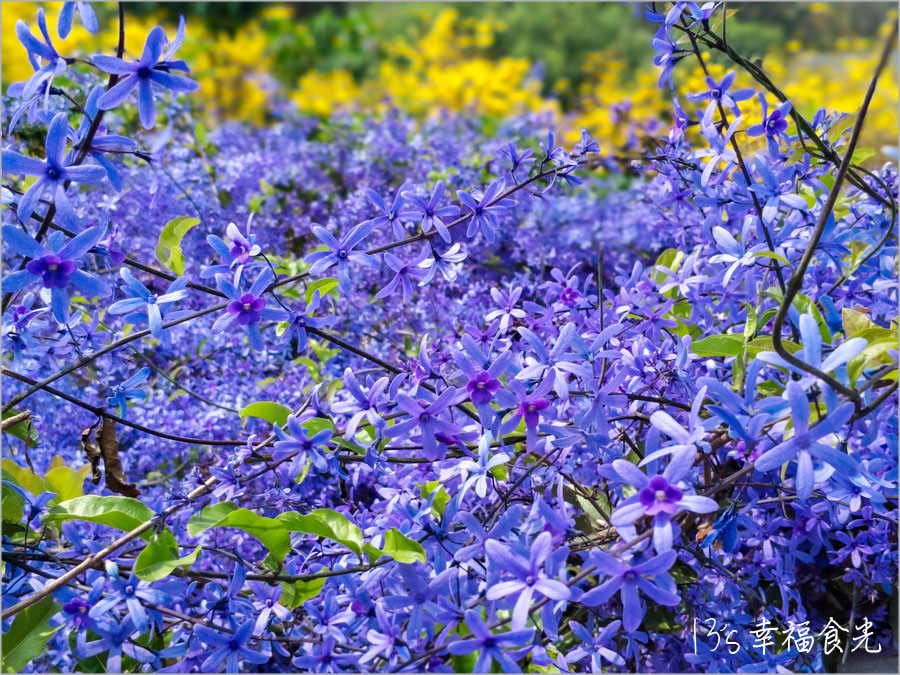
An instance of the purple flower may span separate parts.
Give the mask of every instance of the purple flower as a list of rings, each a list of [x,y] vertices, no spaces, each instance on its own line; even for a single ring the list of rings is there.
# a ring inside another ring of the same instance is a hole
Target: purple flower
[[[501,306],[501,309],[494,310],[488,313],[484,318],[488,321],[493,321],[498,318],[500,319],[499,327],[501,332],[505,333],[514,319],[524,319],[526,315],[525,311],[515,306],[518,302],[522,294],[522,287],[514,288],[509,294],[495,287],[490,290],[492,298],[496,304]]]
[[[544,563],[551,551],[552,543],[552,535],[548,532],[542,532],[532,542],[528,559],[514,553],[506,546],[492,539],[485,542],[485,549],[489,559],[503,570],[515,576],[517,580],[499,582],[489,587],[486,596],[488,600],[496,600],[514,594],[518,594],[512,614],[512,629],[517,630],[525,627],[534,595],[546,597],[552,600],[568,600],[572,595],[570,589],[560,581],[549,578],[543,569]]]
[[[430,244],[426,243],[418,256],[407,262],[402,261],[396,256],[389,252],[384,253],[385,262],[395,273],[391,281],[378,292],[375,297],[380,299],[388,297],[400,288],[403,303],[409,303],[413,295],[413,282],[420,280],[426,276],[425,271],[420,268],[422,262],[428,258],[431,251]]]
[[[500,381],[492,377],[491,373],[487,371],[482,371],[469,380],[466,385],[466,390],[471,400],[476,406],[489,404],[501,386]]]
[[[652,41],[652,45],[656,54],[653,59],[653,64],[662,67],[658,81],[658,86],[661,90],[668,84],[669,88],[674,90],[674,68],[677,63],[691,52],[680,48],[677,45],[666,32],[664,28],[661,28]]]
[[[366,187],[363,191],[367,198],[381,214],[370,221],[375,228],[384,225],[390,225],[396,239],[401,240],[406,236],[401,222],[415,214],[400,211],[406,202],[406,195],[411,186],[407,181],[397,191],[389,208],[381,195]]]
[[[823,344],[818,322],[809,312],[799,316],[799,325],[802,348],[802,352],[796,355],[805,363],[825,373],[831,373],[839,369],[865,349],[869,343],[864,337],[852,337],[845,340],[823,358],[822,350]],[[806,373],[785,360],[777,352],[763,351],[758,354],[758,359],[766,363],[778,366],[803,376],[798,382],[805,390],[817,383],[825,389],[827,402],[831,405],[836,404],[836,396],[833,389],[814,376]]]
[[[162,591],[150,588],[148,582],[140,580],[136,575],[132,574],[127,580],[117,576],[109,582],[113,592],[97,602],[89,611],[89,616],[93,619],[98,620],[104,617],[113,609],[121,604],[125,604],[129,614],[129,619],[133,621],[133,628],[140,632],[144,632],[149,628],[150,622],[142,601],[158,605],[163,605],[169,602],[169,595]]]
[[[788,125],[787,118],[792,108],[791,102],[787,100],[769,114],[767,101],[764,92],[759,92],[759,98],[762,109],[763,121],[759,124],[750,126],[746,131],[748,136],[765,136],[767,141],[770,154],[776,158],[779,154],[779,139],[787,140],[788,136],[786,132]]]
[[[445,242],[451,243],[452,239],[446,223],[449,218],[455,217],[458,213],[458,208],[452,205],[440,206],[445,190],[443,181],[438,181],[434,186],[431,196],[427,202],[412,191],[402,192],[403,196],[410,208],[405,215],[411,218],[421,218],[421,225],[422,231],[427,233],[434,227]]]
[[[346,402],[336,401],[332,406],[333,411],[340,414],[352,414],[346,425],[344,434],[346,439],[352,441],[363,418],[365,417],[374,430],[380,429],[384,423],[382,418],[377,411],[377,406],[381,401],[389,383],[388,377],[383,377],[373,382],[369,379],[368,392],[365,392],[350,367],[344,370],[343,381],[343,388],[352,396],[352,400]]]
[[[290,471],[292,476],[299,475],[308,459],[315,467],[321,471],[328,471],[328,461],[321,449],[331,440],[332,433],[331,429],[324,429],[310,436],[307,435],[307,429],[301,425],[306,419],[293,415],[289,415],[287,421],[287,433],[276,425],[275,432],[279,439],[274,445],[273,461],[278,462],[293,455],[294,457]]]
[[[457,277],[457,265],[466,259],[467,255],[466,251],[461,249],[460,243],[455,243],[448,250],[441,254],[432,246],[430,251],[434,257],[427,257],[417,264],[419,267],[427,270],[418,285],[424,286],[431,282],[435,275],[436,271],[440,271],[445,280],[451,282],[455,281]]]
[[[282,623],[292,618],[292,612],[279,603],[284,587],[279,583],[271,587],[261,582],[251,580],[248,585],[254,595],[253,606],[259,613],[254,626],[254,634],[260,634],[268,625],[270,616],[274,613]]]
[[[623,607],[622,621],[626,631],[633,632],[640,626],[644,612],[639,596],[639,590],[656,603],[667,606],[675,606],[681,601],[677,594],[662,588],[648,578],[664,574],[676,561],[676,552],[669,550],[636,565],[630,565],[608,554],[598,551],[594,555],[595,563],[602,573],[611,577],[601,585],[585,593],[579,603],[588,606],[594,606],[606,603],[615,592],[620,591]]]
[[[626,527],[642,516],[650,516],[653,520],[653,544],[657,553],[662,553],[671,549],[673,536],[671,517],[681,509],[702,514],[711,513],[718,509],[718,504],[710,498],[697,495],[685,495],[677,484],[691,468],[695,453],[683,453],[674,457],[663,473],[649,478],[628,461],[620,459],[613,461],[613,469],[629,484],[639,489],[638,493],[622,502],[611,515],[611,523],[617,527]]]
[[[767,223],[773,223],[778,215],[779,207],[784,207],[801,210],[806,210],[808,206],[804,197],[794,193],[794,167],[785,167],[777,169],[775,163],[768,162],[764,155],[759,154],[754,157],[754,167],[762,182],[749,184],[748,189],[754,193],[763,205],[763,220]],[[744,185],[743,176],[738,176],[739,181]]]
[[[142,384],[148,379],[151,372],[150,368],[145,367],[140,369],[137,373],[119,384],[112,389],[112,394],[107,400],[107,406],[119,407],[119,416],[124,418],[126,413],[127,401],[133,399],[143,400],[146,396],[146,392],[137,387]]]
[[[131,639],[135,632],[143,632],[146,628],[142,629],[136,626],[132,616],[128,616],[120,623],[107,623],[97,624],[92,628],[102,639],[89,642],[83,642],[84,633],[79,633],[80,639],[76,644],[75,653],[79,658],[85,659],[107,651],[106,666],[107,672],[122,672],[122,657],[123,653],[139,663],[152,663],[157,659],[156,655]]]
[[[508,142],[505,148],[499,151],[510,160],[511,166],[509,173],[514,185],[519,182],[515,174],[518,169],[534,162],[536,158],[532,157],[533,151],[530,149],[526,149],[519,153],[513,142]]]
[[[222,333],[234,324],[247,327],[250,343],[254,350],[261,351],[265,346],[258,325],[262,319],[284,321],[289,318],[288,311],[281,309],[266,308],[266,300],[261,296],[274,280],[274,274],[269,267],[259,274],[254,282],[246,292],[239,290],[241,285],[241,269],[236,272],[234,285],[222,274],[216,274],[216,284],[220,291],[231,300],[226,309],[226,313],[219,317],[212,326],[212,333]]]
[[[49,190],[61,220],[64,224],[74,227],[79,227],[79,220],[75,214],[66,192],[66,181],[85,183],[99,183],[105,178],[106,172],[102,167],[90,165],[81,166],[71,164],[71,158],[66,156],[66,147],[68,128],[68,121],[66,113],[62,112],[55,115],[50,123],[45,143],[46,157],[45,161],[30,157],[8,150],[2,150],[3,173],[39,176],[18,202],[17,213],[21,222],[26,223],[31,216],[41,197]]]
[[[736,161],[737,156],[730,144],[732,137],[737,130],[742,121],[742,117],[736,117],[722,135],[717,127],[707,120],[701,120],[701,131],[709,143],[710,148],[696,153],[698,157],[709,157],[702,173],[700,183],[702,187],[708,187],[713,172],[722,162],[726,165],[720,175],[723,180],[728,174],[729,170]]]
[[[506,434],[515,431],[523,419],[525,424],[528,448],[533,448],[537,438],[537,426],[543,413],[544,417],[552,416],[552,410],[544,413],[551,405],[550,401],[545,397],[553,385],[553,378],[546,378],[529,394],[523,383],[514,379],[509,381],[509,391],[501,390],[497,392],[497,400],[500,405],[507,408],[514,408],[512,413],[501,426],[501,433]]]
[[[191,92],[198,88],[198,83],[186,77],[172,74],[169,70],[181,70],[186,72],[187,68],[183,61],[170,61],[184,37],[184,22],[182,18],[176,39],[169,48],[163,61],[163,52],[168,42],[165,33],[161,27],[157,26],[148,34],[140,60],[129,62],[111,56],[97,55],[92,58],[92,63],[102,71],[123,77],[100,97],[98,105],[101,110],[109,110],[122,104],[136,87],[138,91],[138,111],[141,124],[145,129],[154,128],[156,116],[152,85],[178,92]]]
[[[755,467],[758,471],[765,472],[777,469],[790,460],[797,458],[797,468],[795,482],[798,498],[808,499],[814,487],[814,472],[812,458],[814,457],[832,466],[847,477],[855,475],[858,471],[857,463],[848,455],[819,441],[824,438],[838,432],[849,420],[854,410],[852,403],[846,403],[829,412],[822,420],[813,427],[809,428],[810,406],[806,393],[799,383],[792,381],[787,384],[785,395],[790,404],[793,424],[793,436],[762,454],[755,462]]]
[[[91,619],[88,613],[93,605],[79,598],[74,598],[63,605],[63,612],[72,617],[73,623],[77,629],[91,625]]]
[[[572,621],[568,624],[575,636],[581,640],[581,644],[565,656],[567,663],[576,663],[589,656],[591,657],[592,672],[599,673],[603,672],[603,658],[616,666],[624,666],[624,659],[617,653],[606,646],[617,634],[621,626],[621,621],[615,620],[605,627],[595,636],[582,624]]]
[[[488,243],[494,243],[497,237],[496,230],[499,226],[497,217],[505,213],[507,209],[515,205],[515,201],[500,198],[505,186],[503,179],[498,179],[489,185],[480,200],[464,191],[457,191],[457,195],[464,208],[468,210],[471,216],[466,234],[469,238],[474,237],[480,229]]]
[[[479,453],[477,462],[470,459],[462,459],[451,471],[460,473],[463,481],[456,498],[457,502],[461,504],[464,497],[471,486],[475,485],[475,492],[478,497],[483,498],[487,495],[487,480],[493,469],[509,462],[510,456],[504,451],[491,456],[490,452],[492,441],[491,433],[487,432],[481,438],[479,444]]]
[[[133,140],[124,136],[110,133],[105,125],[100,124],[96,129],[89,148],[88,155],[104,169],[110,182],[116,190],[122,191],[123,183],[118,169],[105,153],[109,152],[121,154],[133,152],[137,149],[137,143]],[[73,145],[80,148],[86,141],[92,127],[92,121],[99,112],[98,101],[105,90],[104,86],[99,84],[92,88],[84,104],[84,114],[77,130],[70,130],[70,137],[73,137]]]
[[[395,649],[401,658],[408,659],[410,655],[409,649],[403,644],[401,631],[393,625],[383,608],[382,603],[376,603],[375,607],[376,619],[380,630],[369,629],[366,633],[366,638],[371,646],[359,660],[360,665],[369,661],[380,655],[389,662]]]
[[[472,672],[481,673],[490,672],[491,662],[497,662],[506,673],[517,673],[522,671],[502,647],[520,647],[530,642],[534,634],[534,629],[515,630],[501,634],[492,634],[488,626],[476,610],[467,610],[465,614],[466,625],[473,637],[453,642],[446,647],[451,654],[463,655],[480,650],[480,654]]]
[[[583,157],[589,154],[594,154],[600,152],[600,147],[597,141],[593,140],[585,128],[582,127],[580,139],[575,145],[573,149],[576,156]]]
[[[38,27],[44,39],[43,43],[32,34],[28,25],[22,20],[16,21],[16,34],[20,42],[26,49],[29,61],[36,72],[32,76],[26,83],[22,92],[22,98],[30,99],[44,84],[45,97],[49,97],[49,91],[53,78],[64,73],[67,65],[66,59],[59,54],[53,45],[47,29],[45,13],[43,8],[39,8],[37,15]],[[6,159],[4,155],[4,170],[9,170],[6,165]],[[41,59],[47,62],[44,66],[40,66]]]
[[[99,29],[97,17],[92,7],[90,2],[78,0],[80,1],[70,1],[64,2],[59,14],[58,21],[58,34],[61,39],[66,39],[71,30],[75,9],[77,8],[82,24],[87,31],[91,33],[97,33]]]
[[[706,81],[709,90],[696,94],[688,94],[688,99],[695,102],[706,100],[710,101],[704,113],[704,121],[708,123],[712,122],[713,114],[719,104],[728,109],[736,116],[740,116],[740,111],[737,105],[738,101],[746,100],[753,96],[754,90],[749,88],[736,91],[729,91],[737,73],[732,71],[725,75],[721,82],[717,83],[713,78],[707,76]]]
[[[646,455],[640,464],[642,466],[658,458],[675,453],[676,456],[684,455],[690,458],[691,465],[698,448],[704,450],[709,449],[709,444],[704,440],[707,434],[706,425],[709,423],[700,417],[700,410],[706,394],[706,387],[702,387],[695,397],[689,415],[688,429],[683,428],[668,412],[660,410],[655,411],[650,417],[651,425],[669,436],[675,443]]]
[[[152,336],[166,344],[167,337],[163,329],[163,318],[161,306],[182,300],[187,296],[188,292],[185,288],[188,282],[187,277],[182,277],[172,282],[165,294],[158,295],[152,292],[132,275],[128,268],[121,268],[120,275],[126,286],[126,291],[131,297],[112,304],[107,310],[111,315],[124,314],[130,315],[125,318],[126,323],[133,324],[147,319]]]
[[[68,322],[68,286],[72,285],[87,296],[102,297],[109,295],[110,289],[106,283],[79,269],[78,261],[104,236],[104,228],[98,227],[89,228],[65,243],[62,233],[54,232],[49,237],[49,248],[39,243],[32,237],[15,227],[7,225],[2,228],[4,243],[15,253],[32,258],[23,269],[3,276],[3,292],[15,292],[39,280],[50,293],[50,304],[53,316],[61,323]]]
[[[364,265],[376,269],[380,267],[378,261],[370,255],[353,251],[375,228],[375,221],[366,221],[356,226],[344,237],[339,242],[330,231],[319,225],[313,225],[312,230],[313,234],[328,247],[328,251],[315,251],[306,256],[305,261],[312,266],[308,269],[310,275],[317,275],[337,264],[337,277],[340,287],[346,294],[353,290],[348,267],[351,262]]]
[[[295,312],[287,319],[289,323],[281,337],[281,344],[295,343],[297,351],[302,352],[306,350],[308,341],[307,328],[319,328],[334,325],[338,320],[337,316],[316,317],[312,315],[320,308],[321,300],[319,290],[315,290],[309,304],[299,311]]]
[[[459,393],[457,389],[451,387],[443,391],[435,400],[422,399],[416,400],[404,394],[397,394],[396,402],[400,409],[409,415],[408,419],[400,421],[385,429],[385,434],[389,437],[397,437],[403,435],[416,428],[420,429],[423,446],[427,457],[436,457],[438,452],[435,434],[439,432],[450,435],[458,433],[459,429],[455,424],[440,417],[458,398]]]
[[[217,265],[204,268],[201,272],[201,278],[210,278],[219,273],[225,273],[233,270],[237,267],[246,266],[247,271],[252,267],[260,267],[266,265],[264,261],[250,262],[253,258],[261,254],[261,248],[256,242],[257,236],[251,233],[253,214],[251,213],[247,220],[246,235],[233,223],[229,223],[226,229],[227,241],[214,234],[208,236],[207,241],[210,246],[227,264]]]
[[[249,620],[240,625],[233,633],[220,632],[203,625],[195,626],[195,636],[209,646],[212,650],[203,662],[202,669],[206,672],[218,672],[224,663],[226,673],[238,673],[243,671],[240,665],[241,659],[254,664],[263,664],[269,661],[270,656],[250,649],[246,644],[252,636],[255,621]]]

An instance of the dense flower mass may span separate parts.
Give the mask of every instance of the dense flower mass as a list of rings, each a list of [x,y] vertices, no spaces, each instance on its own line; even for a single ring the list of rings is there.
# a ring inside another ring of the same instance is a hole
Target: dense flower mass
[[[851,111],[819,110],[809,118],[718,33],[720,3],[649,6],[660,87],[674,86],[673,70],[718,52],[734,70],[705,77],[703,90],[678,91],[669,130],[661,122],[651,148],[630,140],[612,150],[634,161],[624,169],[589,132],[560,146],[549,116],[528,113],[501,121],[451,115],[424,121],[394,108],[380,116],[307,118],[276,106],[270,127],[227,124],[208,132],[192,111],[189,64],[172,56],[191,36],[184,20],[171,44],[162,28],[149,29],[140,59],[126,58],[122,43],[105,45],[104,54],[59,55],[40,13],[41,42],[23,25],[20,38],[36,79],[8,91],[3,105],[22,121],[3,147],[3,609],[4,672],[600,672],[697,672],[834,671],[851,639],[858,657],[897,649],[890,618],[897,567],[897,169],[861,163],[857,144],[870,99]],[[90,3],[65,3],[56,34],[99,31]],[[895,29],[873,74],[876,92],[897,39]],[[757,80],[756,90],[733,86],[737,70]]]

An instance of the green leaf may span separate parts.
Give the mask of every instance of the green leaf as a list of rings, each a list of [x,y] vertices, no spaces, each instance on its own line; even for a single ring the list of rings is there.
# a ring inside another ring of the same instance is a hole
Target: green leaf
[[[848,379],[851,385],[855,384],[864,370],[877,365],[882,362],[886,364],[891,362],[888,352],[892,349],[898,349],[898,335],[893,331],[877,327],[863,330],[853,337],[865,338],[868,343],[867,347],[850,361],[847,366]]]
[[[338,287],[338,281],[334,278],[324,278],[315,281],[306,288],[305,297],[307,306],[311,301],[316,290],[318,290],[321,297]]]
[[[308,581],[284,582],[282,584],[283,591],[280,600],[281,604],[289,609],[293,609],[299,606],[305,601],[315,597],[320,593],[324,586],[326,579],[324,577],[317,579],[313,579]]]
[[[25,503],[25,499],[19,492],[5,484],[2,484],[2,519],[11,523],[16,524],[20,523],[24,514]],[[3,479],[8,480],[7,476],[12,477],[4,471]]]
[[[270,401],[260,401],[249,404],[240,411],[240,416],[242,420],[247,417],[254,417],[263,419],[275,425],[282,427],[286,425],[288,416],[292,414],[292,410],[284,405]]]
[[[46,480],[42,477],[38,476],[28,468],[20,466],[11,459],[2,459],[2,469],[10,474],[13,478],[13,482],[37,496],[45,492],[50,491],[50,487]]]
[[[800,314],[806,314],[811,313],[817,324],[821,336],[824,343],[831,344],[832,340],[831,332],[823,316],[815,303],[806,295],[802,293],[797,293],[794,297],[792,304]],[[780,304],[782,303],[783,295],[779,287],[771,287],[766,290],[766,294],[773,298]],[[761,327],[766,325],[767,321],[761,323]]]
[[[291,549],[290,538],[287,530],[279,520],[260,516],[250,510],[236,507],[233,503],[225,502],[205,507],[199,514],[195,514],[188,522],[187,529],[190,536],[194,536],[212,527],[232,527],[240,529],[257,538],[270,552],[278,560],[282,562]]]
[[[139,578],[149,581],[156,581],[162,579],[170,574],[177,568],[183,566],[190,567],[196,560],[203,547],[198,545],[191,553],[183,557],[179,557],[179,548],[176,539],[169,530],[165,528],[162,532],[152,535],[149,542],[141,552],[136,561],[133,570]]]
[[[772,251],[761,251],[754,253],[754,257],[763,257],[773,259],[778,261],[790,268],[790,264],[788,260],[783,256],[779,254]]]
[[[44,476],[49,485],[51,491],[57,493],[56,503],[63,502],[83,495],[83,488],[84,476],[67,466],[53,468]]]
[[[877,328],[879,327],[873,322],[863,313],[845,307],[842,310],[842,321],[845,337],[854,337],[868,329]]]
[[[159,262],[180,276],[184,273],[185,268],[181,244],[183,238],[188,231],[201,221],[196,218],[185,216],[179,216],[168,222],[161,232],[156,249],[156,255]]]
[[[363,548],[363,552],[368,556],[370,564],[374,562],[380,558],[386,555],[383,551],[377,548],[370,543],[366,543]]]
[[[753,359],[760,351],[775,351],[773,341],[771,335],[764,335],[756,338],[748,342],[746,346],[749,356]],[[794,353],[801,349],[801,345],[786,339],[782,339],[782,344],[787,352]]]
[[[306,533],[337,541],[361,557],[363,548],[363,537],[359,528],[340,513],[329,509],[319,509],[307,515],[296,512],[285,512],[278,515],[277,520],[281,522],[288,531]]]
[[[860,164],[871,158],[876,156],[876,151],[871,148],[858,148],[853,152],[852,160],[854,164]]]
[[[670,248],[663,251],[658,257],[655,264],[667,268],[673,272],[677,272],[680,265],[685,257],[684,253],[674,248]],[[653,274],[653,279],[656,284],[662,284],[668,276],[665,272],[654,269]]]
[[[702,357],[713,356],[737,356],[743,352],[744,339],[743,335],[737,334],[721,334],[707,337],[692,343],[691,347],[695,354]]]
[[[202,511],[193,515],[188,522],[187,529],[189,536],[194,537],[198,534],[210,528],[215,526],[229,514],[239,509],[233,502],[221,502],[216,504],[205,507]]]
[[[60,611],[61,606],[53,601],[52,597],[48,596],[32,606],[23,610],[18,614],[9,630],[2,637],[2,659],[3,671],[9,673],[20,673],[31,661],[42,654],[48,641],[62,626],[54,627],[50,625],[50,619]]]
[[[31,447],[35,447],[39,439],[38,432],[30,417],[17,423],[3,430],[3,433],[8,433],[13,436],[27,442]],[[14,408],[2,412],[2,419],[4,420],[22,413],[23,411]]]
[[[51,508],[44,518],[44,522],[61,522],[69,520],[82,520],[114,527],[124,531],[129,531],[151,520],[155,516],[155,512],[136,499],[122,496],[101,496],[89,495],[70,499]],[[149,533],[143,533],[142,538],[149,538]]]
[[[445,509],[451,498],[443,486],[439,481],[431,481],[425,483],[422,487],[421,492],[423,498],[428,499],[434,493],[434,498],[432,502],[432,510],[439,516],[443,516]]]
[[[747,317],[745,323],[743,334],[745,341],[752,339],[756,332],[758,319],[756,310],[752,303],[748,302],[745,302],[746,313]]]
[[[402,563],[426,562],[426,558],[424,550],[420,544],[408,538],[395,528],[392,528],[386,532],[384,537],[385,541],[383,549],[383,553]]]

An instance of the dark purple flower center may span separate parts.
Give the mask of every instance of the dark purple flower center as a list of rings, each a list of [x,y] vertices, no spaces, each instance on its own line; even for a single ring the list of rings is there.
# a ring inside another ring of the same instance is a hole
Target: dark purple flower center
[[[65,288],[76,269],[76,265],[74,261],[70,260],[63,260],[54,254],[49,254],[27,263],[26,268],[29,272],[35,275],[41,276],[45,288]]]
[[[500,382],[489,375],[488,371],[483,371],[470,380],[466,386],[467,392],[474,403],[481,405],[489,403],[500,386]]]
[[[247,260],[250,249],[242,242],[238,240],[233,240],[230,249],[230,253],[237,261],[243,262]]]
[[[338,257],[341,259],[347,259],[348,255],[348,251],[345,249],[340,249],[337,253]]]
[[[566,287],[560,295],[560,299],[563,304],[570,306],[574,304],[577,299],[581,294],[577,289],[570,287]]]
[[[229,313],[237,315],[237,320],[238,324],[243,326],[255,324],[259,322],[261,318],[260,314],[262,310],[266,305],[265,299],[246,292],[237,300],[231,302],[228,306],[227,310]]]
[[[638,497],[639,501],[646,511],[647,515],[654,515],[662,512],[670,514],[675,513],[678,509],[677,503],[683,496],[682,491],[676,486],[671,484],[662,476],[654,476],[645,487],[640,490]]]
[[[53,164],[47,167],[45,174],[48,179],[53,180],[58,180],[61,176],[61,169]]]
[[[137,70],[137,74],[140,79],[148,79],[151,74],[151,70],[148,66],[143,66]]]
[[[124,588],[124,593],[127,595],[133,595],[135,590],[134,586],[130,585],[129,585]]]

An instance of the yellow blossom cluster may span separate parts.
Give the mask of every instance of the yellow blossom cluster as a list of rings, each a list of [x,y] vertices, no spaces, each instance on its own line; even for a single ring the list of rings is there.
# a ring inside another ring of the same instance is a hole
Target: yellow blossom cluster
[[[267,40],[260,22],[252,22],[235,35],[209,32],[200,21],[188,25],[189,36],[177,54],[191,66],[191,76],[200,83],[200,89],[192,98],[204,105],[205,111],[221,118],[232,117],[261,123],[267,104],[266,86],[270,64],[265,51]],[[32,72],[24,50],[16,37],[15,24],[20,19],[30,26],[33,34],[40,36],[36,16],[39,7],[44,7],[51,39],[59,52],[66,56],[79,55],[86,57],[101,52],[113,55],[118,41],[118,26],[115,3],[95,3],[100,21],[100,31],[93,35],[84,30],[76,16],[73,29],[66,40],[60,40],[56,33],[57,18],[63,3],[3,2],[2,13],[2,79],[4,88],[13,82],[26,80]],[[139,17],[128,14],[126,22],[126,58],[137,58],[142,51],[144,39],[154,26],[162,24],[171,40],[178,27],[151,18]],[[275,7],[269,14],[285,11]]]
[[[501,58],[493,60],[483,54],[493,44],[495,32],[503,28],[501,22],[461,19],[455,10],[445,10],[438,14],[427,33],[412,43],[401,38],[386,46],[387,58],[378,64],[377,73],[373,80],[355,84],[348,72],[340,70],[324,73],[311,72],[302,77],[289,97],[301,109],[323,115],[339,110],[375,111],[394,106],[417,115],[425,115],[443,110],[460,111],[497,116],[507,116],[525,112],[545,111],[559,113],[559,105],[554,99],[541,97],[541,83],[529,75],[533,64],[522,58]]]
[[[386,54],[369,78],[357,82],[348,70],[308,71],[296,83],[278,90],[271,75],[273,63],[266,49],[269,29],[291,30],[293,39],[310,43],[309,28],[293,20],[287,7],[273,6],[233,34],[209,32],[199,20],[189,26],[189,36],[178,55],[189,63],[202,89],[192,100],[216,117],[262,122],[270,91],[287,97],[303,112],[326,116],[339,111],[377,113],[393,106],[422,117],[446,110],[501,118],[528,112],[549,113],[568,141],[576,140],[580,127],[586,127],[608,150],[622,147],[633,121],[643,126],[671,119],[671,100],[658,89],[656,68],[629,69],[614,51],[597,52],[584,58],[585,81],[575,93],[567,81],[556,82],[550,95],[542,95],[540,81],[533,75],[535,64],[524,58],[488,56],[497,34],[506,27],[496,19],[464,19],[453,9],[438,11],[426,32],[417,39],[396,38],[384,46]],[[804,49],[795,39],[763,60],[765,70],[789,96],[798,110],[809,117],[823,104],[828,110],[855,111],[864,95],[880,49],[877,40],[840,39],[830,53]],[[15,33],[15,21],[22,18],[36,31],[36,2],[4,2],[2,15],[2,75],[4,84],[26,79],[31,71]],[[864,141],[873,146],[896,143],[898,124],[897,97],[897,66],[890,68],[872,103]],[[100,34],[92,36],[78,26],[64,43],[51,34],[63,53],[110,53],[117,36],[114,3],[106,3]],[[675,69],[678,92],[699,92],[705,90],[704,74],[695,60],[685,60]],[[128,16],[127,51],[132,55],[140,54],[143,38],[158,21]],[[759,121],[759,106],[745,105],[744,127]],[[50,28],[53,32],[61,3],[45,3]],[[564,115],[556,95],[565,94],[577,104]],[[745,73],[739,72],[735,87],[760,87]],[[708,58],[710,75],[719,80],[727,70]],[[175,26],[166,25],[167,34],[174,36]]]

